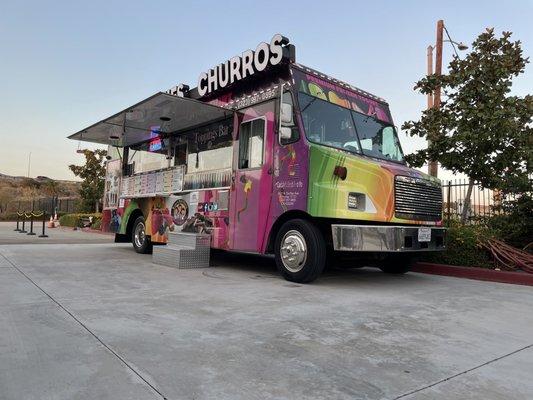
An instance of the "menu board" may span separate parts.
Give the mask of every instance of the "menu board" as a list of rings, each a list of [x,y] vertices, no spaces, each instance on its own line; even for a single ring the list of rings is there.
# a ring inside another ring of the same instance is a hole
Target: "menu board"
[[[144,173],[123,178],[121,186],[121,197],[146,197],[158,195],[163,195],[180,192],[183,190],[183,184],[184,172],[183,167],[177,167],[164,170]]]
[[[157,191],[157,184],[156,186],[157,178],[156,180],[157,175],[155,174],[147,174],[147,186],[146,193],[150,194],[158,192]]]
[[[121,161],[117,159],[117,160],[108,161],[106,169],[105,186],[104,205],[104,209],[116,209],[118,205],[118,200],[121,187],[120,185],[121,179]]]
[[[166,171],[161,171],[153,175],[153,177],[155,181],[155,192],[158,193],[164,193],[163,178],[163,176]]]
[[[170,180],[171,190],[171,192],[178,192],[183,190],[184,172],[184,168],[179,168],[181,169],[173,170]]]
[[[133,177],[134,179],[134,192],[133,194],[137,196],[141,195],[142,191],[142,175],[137,175]]]

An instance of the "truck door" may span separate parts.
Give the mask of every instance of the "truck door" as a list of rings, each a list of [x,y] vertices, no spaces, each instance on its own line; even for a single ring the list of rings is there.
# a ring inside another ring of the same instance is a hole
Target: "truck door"
[[[238,142],[234,159],[236,163],[233,179],[231,202],[231,224],[232,240],[231,245],[232,249],[244,251],[260,252],[266,240],[265,233],[272,190],[272,151],[274,135],[274,121],[273,102],[272,111],[260,110],[265,106],[251,109],[249,112],[245,112],[238,127]]]

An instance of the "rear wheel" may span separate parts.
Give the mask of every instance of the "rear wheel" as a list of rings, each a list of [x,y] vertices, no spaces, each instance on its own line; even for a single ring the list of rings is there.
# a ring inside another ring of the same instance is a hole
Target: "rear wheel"
[[[277,234],[275,244],[275,258],[277,267],[283,277],[290,281],[301,283],[307,283],[316,279],[324,270],[326,259],[326,247],[321,233],[313,224],[305,220],[299,219],[286,221]]]
[[[133,226],[132,233],[132,243],[135,250],[138,253],[144,254],[152,252],[152,245],[149,239],[146,234],[146,226],[145,221],[143,216],[139,216],[135,221]]]
[[[393,255],[389,256],[382,261],[380,263],[379,267],[383,272],[391,274],[402,274],[407,273],[410,269],[413,262],[413,257],[409,255],[405,255]]]

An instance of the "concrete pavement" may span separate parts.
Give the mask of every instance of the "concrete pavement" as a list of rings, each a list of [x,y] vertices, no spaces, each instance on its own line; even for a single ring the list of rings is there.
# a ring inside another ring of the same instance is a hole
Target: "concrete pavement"
[[[42,221],[34,223],[33,230],[37,235],[29,235],[14,231],[16,224],[15,222],[0,222],[0,245],[15,244],[64,244],[87,243],[109,243],[114,241],[114,236],[110,234],[95,233],[80,229],[76,230],[69,227],[60,227],[50,229],[46,227],[44,232],[50,237],[44,238],[39,238],[42,232]],[[30,231],[29,223],[26,223],[25,230]],[[18,225],[22,228],[22,223]]]
[[[533,399],[533,288],[411,273],[403,276],[391,276],[372,269],[331,271],[314,284],[302,286],[279,279],[271,259],[244,255],[232,256],[218,255],[214,260],[215,268],[196,270],[178,270],[152,264],[149,256],[135,254],[130,245],[108,243],[0,245],[0,399],[397,399]]]

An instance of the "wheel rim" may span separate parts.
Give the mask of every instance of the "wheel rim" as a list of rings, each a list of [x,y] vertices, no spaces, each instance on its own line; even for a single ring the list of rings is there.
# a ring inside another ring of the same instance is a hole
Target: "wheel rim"
[[[144,222],[141,222],[136,225],[134,232],[134,238],[135,246],[139,248],[143,246],[146,239],[145,228],[145,226]]]
[[[289,230],[283,237],[281,243],[280,255],[283,264],[286,269],[293,273],[298,272],[303,268],[307,258],[307,246],[304,238],[302,234],[295,230]]]

